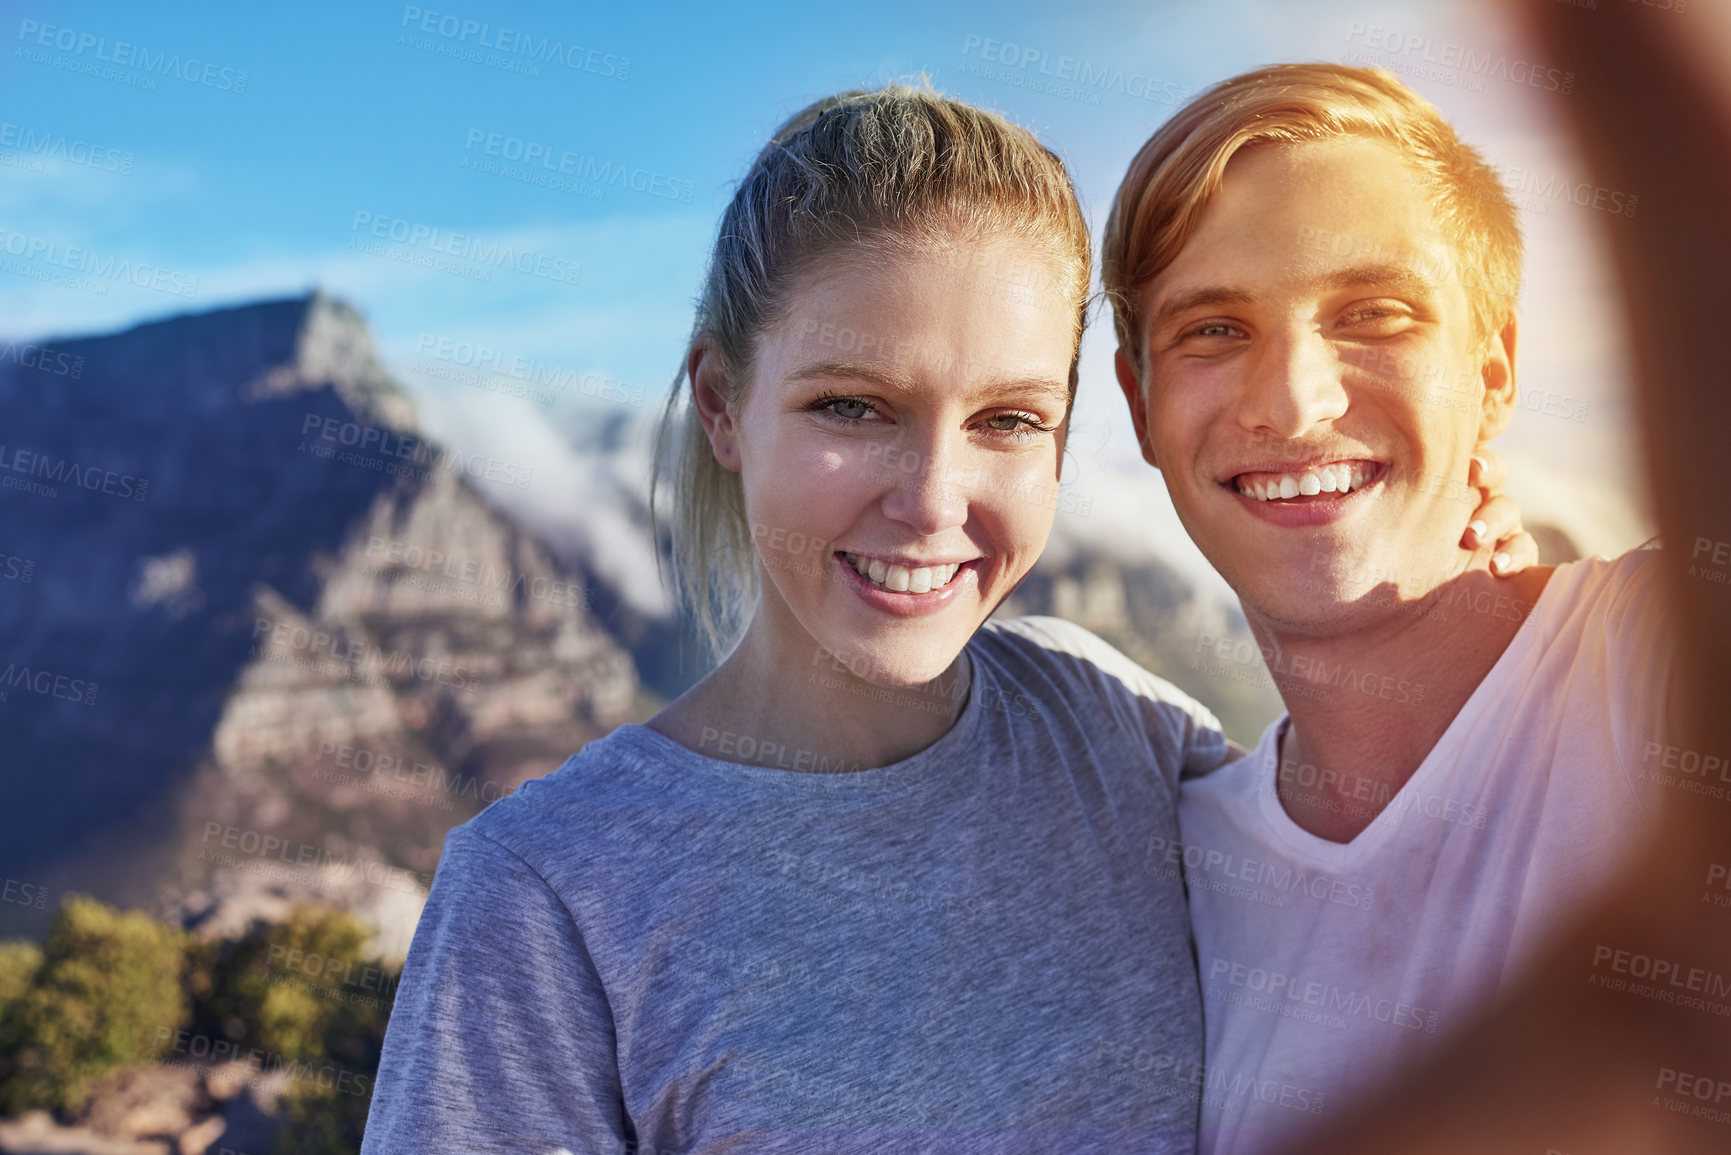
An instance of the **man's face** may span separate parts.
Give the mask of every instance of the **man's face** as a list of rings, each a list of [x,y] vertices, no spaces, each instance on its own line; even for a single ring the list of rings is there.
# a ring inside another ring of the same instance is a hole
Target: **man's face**
[[[1289,629],[1328,632],[1390,607],[1389,583],[1400,597],[1417,596],[1464,569],[1470,556],[1457,546],[1479,498],[1465,483],[1474,447],[1506,425],[1512,400],[1513,324],[1488,343],[1474,341],[1459,263],[1433,219],[1431,199],[1398,154],[1377,141],[1252,146],[1235,155],[1191,239],[1173,263],[1140,293],[1141,379],[1120,352],[1119,371],[1147,458],[1162,470],[1179,516],[1197,544],[1254,613]]]

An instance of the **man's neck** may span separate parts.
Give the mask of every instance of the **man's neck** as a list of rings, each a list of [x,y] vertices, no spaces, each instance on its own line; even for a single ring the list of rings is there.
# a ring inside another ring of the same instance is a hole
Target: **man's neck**
[[[1553,569],[1534,568],[1506,580],[1473,569],[1445,582],[1420,602],[1410,603],[1334,636],[1281,628],[1245,608],[1292,719],[1279,746],[1276,788],[1286,813],[1304,830],[1330,841],[1349,842],[1370,825],[1416,771],[1500,657],[1537,601]]]

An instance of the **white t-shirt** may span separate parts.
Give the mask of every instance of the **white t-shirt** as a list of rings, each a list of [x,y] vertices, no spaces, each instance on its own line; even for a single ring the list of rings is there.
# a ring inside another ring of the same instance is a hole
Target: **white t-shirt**
[[[1595,558],[1558,567],[1513,640],[1413,775],[1377,818],[1350,843],[1334,843],[1307,833],[1287,815],[1276,793],[1277,744],[1288,718],[1272,723],[1251,755],[1181,787],[1181,846],[1168,849],[1168,860],[1184,862],[1203,986],[1208,1074],[1199,1151],[1204,1155],[1248,1155],[1275,1150],[1372,1089],[1499,996],[1552,927],[1621,863],[1653,806],[1643,801],[1657,775],[1668,670],[1657,549],[1641,549],[1613,560]],[[1341,806],[1376,800],[1369,783],[1342,786]],[[1499,612],[1498,605],[1462,603],[1447,613]]]

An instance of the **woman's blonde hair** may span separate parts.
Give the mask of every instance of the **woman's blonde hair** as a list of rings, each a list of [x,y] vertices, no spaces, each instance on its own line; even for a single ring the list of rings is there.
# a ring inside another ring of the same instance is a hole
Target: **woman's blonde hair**
[[[779,127],[741,182],[722,217],[698,304],[690,343],[665,409],[656,446],[652,517],[668,533],[674,585],[706,641],[720,654],[736,640],[758,598],[758,569],[739,476],[717,463],[686,386],[690,350],[704,340],[719,354],[728,400],[738,400],[749,378],[758,338],[786,314],[795,280],[818,264],[886,246],[897,252],[924,252],[979,238],[1006,238],[1030,242],[1061,271],[1060,285],[1077,303],[1070,381],[1072,395],[1090,272],[1089,235],[1066,166],[1028,131],[1002,117],[921,89],[895,85],[832,95],[808,106]]]
[[[1102,287],[1113,308],[1118,343],[1140,369],[1139,291],[1166,269],[1189,240],[1234,154],[1249,145],[1367,138],[1387,142],[1412,167],[1416,181],[1432,196],[1437,223],[1454,250],[1454,274],[1463,281],[1471,311],[1474,340],[1483,342],[1511,317],[1520,289],[1523,245],[1514,207],[1494,169],[1459,136],[1432,105],[1384,70],[1318,63],[1276,65],[1229,78],[1198,95],[1152,136],[1133,159],[1112,206],[1102,244]]]

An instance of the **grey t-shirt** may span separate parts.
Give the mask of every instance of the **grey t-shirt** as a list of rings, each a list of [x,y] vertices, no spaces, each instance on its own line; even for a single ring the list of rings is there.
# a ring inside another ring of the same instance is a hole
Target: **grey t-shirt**
[[[397,992],[363,1147],[365,1153],[939,1152],[1192,1152],[1203,1076],[1200,1006],[1184,896],[1163,852],[1174,842],[1177,780],[1225,761],[1224,737],[1209,711],[1080,628],[1052,618],[990,623],[968,644],[975,678],[958,722],[930,748],[891,766],[840,773],[755,767],[694,752],[643,726],[625,726],[451,832]],[[719,752],[746,750],[750,735],[705,734]],[[784,751],[776,760],[810,769],[823,755]]]

